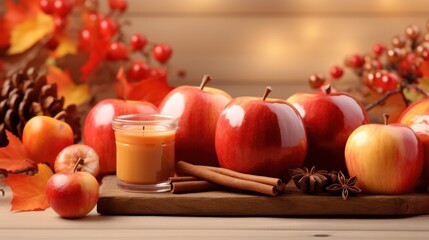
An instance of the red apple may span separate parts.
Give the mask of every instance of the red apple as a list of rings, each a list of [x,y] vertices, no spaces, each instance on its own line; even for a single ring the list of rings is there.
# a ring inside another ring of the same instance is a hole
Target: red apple
[[[419,180],[418,187],[420,188],[427,189],[429,186],[429,99],[423,99],[412,103],[408,108],[407,107],[399,118],[399,122],[407,125],[411,127],[414,131],[422,144],[424,153],[424,164],[421,176]]]
[[[46,196],[51,207],[56,213],[65,218],[77,218],[85,216],[93,209],[97,202],[99,197],[99,185],[95,177],[89,173],[85,172],[76,172],[76,167],[73,173],[56,173],[49,179],[46,188]],[[76,166],[80,164],[82,160],[80,160]]]
[[[288,181],[289,179],[288,169],[301,167],[304,161],[307,150],[307,141],[305,129],[301,118],[297,110],[290,104],[283,100],[269,99],[265,99],[270,91],[267,87],[267,91],[263,98],[251,97],[242,97],[236,98],[229,103],[219,118],[216,129],[215,142],[216,150],[221,167],[245,173],[275,177]]]
[[[65,122],[49,116],[37,116],[30,119],[25,125],[23,132],[22,142],[26,150],[33,161],[40,163],[48,163],[51,168],[53,168],[56,157],[61,150],[68,146],[73,144],[74,140],[74,136],[72,128]]]
[[[98,153],[100,162],[100,174],[105,175],[103,174],[114,173],[116,170],[116,147],[114,133],[112,126],[112,117],[127,114],[135,114],[139,113],[144,114],[150,114],[157,113],[157,108],[151,103],[143,101],[127,101],[116,99],[105,99],[96,104],[89,112],[85,120],[83,131],[83,140],[84,144],[90,146]]]
[[[387,124],[387,116],[384,124],[370,124],[364,125],[356,129],[350,136],[346,144],[345,151],[345,157],[347,166],[350,176],[357,176],[357,184],[365,193],[380,194],[404,194],[412,192],[415,187],[422,170],[423,164],[423,152],[422,145],[414,132],[409,126],[399,123]]]
[[[95,150],[88,146],[83,144],[75,144],[67,147],[62,150],[57,156],[54,167],[56,173],[70,173],[74,171],[75,166],[78,161],[83,160],[82,164],[79,165],[77,170],[87,172],[91,174],[95,177],[97,177],[99,170],[99,157]]]
[[[178,118],[178,123],[179,127],[176,134],[176,138],[175,155],[176,161],[186,161],[194,164],[218,166],[218,164],[214,143],[216,124],[220,114],[231,98],[228,94],[221,90],[213,88],[205,87],[206,83],[212,79],[206,75],[203,79],[202,83],[200,87],[186,86],[179,87],[173,90],[164,98],[159,107],[160,113],[172,116]]]
[[[340,170],[346,173],[347,171],[344,158],[344,150],[346,142],[350,134],[358,127],[369,122],[366,110],[361,103],[349,94],[342,92],[331,92],[329,85],[325,92],[311,93],[298,93],[291,96],[287,101],[291,103],[299,112],[303,120],[306,129],[308,141],[308,153],[305,160],[304,165],[308,167],[316,166],[318,169],[333,170]]]

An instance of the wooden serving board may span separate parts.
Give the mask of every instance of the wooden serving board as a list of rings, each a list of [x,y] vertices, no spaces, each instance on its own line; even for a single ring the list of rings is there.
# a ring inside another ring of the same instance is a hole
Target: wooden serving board
[[[97,211],[102,214],[110,215],[175,215],[198,216],[290,216],[313,215],[406,215],[429,214],[429,193],[416,193],[405,195],[359,195],[350,197],[346,200],[342,200],[341,196],[321,195],[304,195],[291,184],[288,185],[284,194],[274,197],[245,192],[225,191],[217,191],[181,194],[163,193],[139,193],[123,191],[116,186],[116,176],[106,176],[103,180],[100,190],[100,196],[97,207]]]

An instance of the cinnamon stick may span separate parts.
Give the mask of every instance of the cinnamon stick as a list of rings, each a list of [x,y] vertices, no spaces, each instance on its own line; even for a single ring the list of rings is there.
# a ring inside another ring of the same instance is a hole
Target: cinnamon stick
[[[169,178],[169,182],[170,184],[175,182],[179,182],[194,181],[201,180],[197,178],[192,176],[174,176]]]
[[[242,173],[238,172],[228,169],[208,166],[207,168],[218,173],[222,174],[236,178],[252,181],[261,183],[269,185],[275,186],[280,189],[283,185],[283,183],[281,179],[269,177]]]
[[[269,195],[273,196],[277,195],[279,191],[277,186],[270,185],[258,182],[242,179],[230,176],[214,171],[205,166],[194,165],[181,161],[176,164],[176,170],[182,173],[188,174],[204,180],[224,186],[237,189],[251,191]]]
[[[219,185],[205,181],[206,180],[195,180],[191,181],[186,181],[172,182],[171,184],[172,188],[171,192],[174,193],[185,193],[198,192],[216,190],[222,188]]]

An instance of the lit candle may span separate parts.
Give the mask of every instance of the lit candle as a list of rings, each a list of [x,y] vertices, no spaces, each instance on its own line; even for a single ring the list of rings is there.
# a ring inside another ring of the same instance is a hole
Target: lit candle
[[[118,185],[125,190],[155,192],[162,192],[171,190],[168,182],[168,178],[174,176],[174,167],[175,163],[174,152],[175,135],[177,127],[177,119],[169,116],[152,114],[146,115],[136,114],[124,115],[113,118],[112,126],[115,131],[116,153],[117,164],[116,173],[118,180]]]

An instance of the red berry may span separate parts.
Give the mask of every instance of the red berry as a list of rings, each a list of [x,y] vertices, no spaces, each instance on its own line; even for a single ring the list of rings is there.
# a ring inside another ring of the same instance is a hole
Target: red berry
[[[359,68],[363,66],[365,62],[363,57],[362,56],[358,54],[355,54],[349,58],[349,62],[350,66],[354,67],[355,68]]]
[[[112,60],[122,60],[127,58],[128,54],[128,50],[126,46],[121,42],[112,42],[107,52],[107,59]]]
[[[147,78],[151,76],[150,75],[151,70],[148,64],[144,62],[133,62],[131,66],[128,69],[126,73],[127,79],[128,81],[132,82],[136,82]]]
[[[128,3],[127,2],[126,0],[109,0],[109,6],[111,10],[119,10],[120,12],[124,12],[127,8]]]
[[[40,2],[39,2],[41,10],[45,13],[49,15],[53,14],[54,12],[54,0],[40,0]]]
[[[309,84],[309,86],[313,89],[317,89],[321,87],[325,83],[325,79],[322,75],[318,74],[314,74],[310,75],[310,76],[308,80]]]
[[[91,31],[87,28],[84,28],[80,31],[79,36],[79,47],[83,49],[90,50],[92,46],[92,35]]]
[[[379,43],[378,43],[374,45],[373,50],[374,53],[379,56],[383,54],[385,52],[386,48],[383,44]]]
[[[141,35],[142,34],[133,34],[130,40],[130,45],[131,45],[133,50],[136,51],[143,49],[147,43],[148,42],[146,37]]]
[[[164,76],[166,75],[166,71],[164,69],[160,68],[152,68],[150,72],[150,76],[153,77],[157,77]]]
[[[66,20],[63,18],[57,15],[55,15],[53,19],[54,23],[55,32],[60,32],[65,29],[66,24]]]
[[[391,41],[392,45],[397,48],[402,48],[406,45],[406,41],[404,37],[397,35],[399,36],[394,36]]]
[[[163,63],[167,62],[171,56],[172,55],[172,51],[171,47],[167,44],[156,44],[152,50],[152,54],[153,56],[158,62]]]
[[[419,27],[416,25],[411,25],[407,27],[406,26],[405,32],[408,38],[414,40],[420,37],[421,32],[420,27]]]
[[[62,17],[66,17],[71,11],[72,9],[72,5],[71,0],[54,0],[53,12],[58,15]]]
[[[118,29],[118,26],[116,22],[110,18],[104,18],[99,22],[99,26],[98,27],[100,35],[106,37],[111,37],[115,35]]]
[[[330,70],[330,74],[333,79],[338,79],[342,77],[343,73],[343,69],[339,66],[333,66]]]
[[[380,71],[382,72],[378,72],[373,76],[372,85],[371,87],[380,93],[385,93],[385,92],[397,89],[400,82],[400,80],[398,76],[394,73],[386,71]]]

